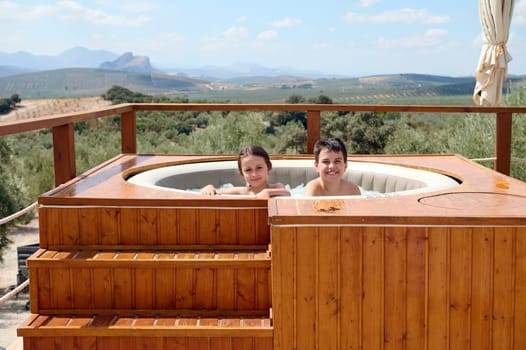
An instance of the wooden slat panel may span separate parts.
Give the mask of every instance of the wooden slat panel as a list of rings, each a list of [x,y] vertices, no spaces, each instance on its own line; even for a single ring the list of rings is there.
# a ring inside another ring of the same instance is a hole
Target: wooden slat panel
[[[385,349],[397,349],[401,348],[405,338],[406,318],[406,311],[407,307],[406,302],[406,276],[407,254],[406,247],[407,241],[405,228],[395,228],[389,227],[385,233],[385,261],[384,286],[385,338]]]
[[[526,335],[524,331],[526,328],[526,227],[516,228],[515,265],[515,292],[514,307],[515,311],[514,328],[514,332],[513,337],[514,341],[514,345],[513,349],[517,350],[522,349],[526,349]]]
[[[191,309],[193,305],[193,296],[195,293],[195,277],[193,269],[178,269],[176,273],[176,281],[175,283],[176,287],[175,291],[176,299],[176,308],[181,309]]]
[[[146,245],[153,245],[158,243],[157,232],[157,208],[138,208],[139,213],[138,224],[138,243]]]
[[[203,244],[208,245],[217,244],[230,245],[234,244],[257,245],[269,244],[269,232],[266,209],[228,209],[162,208],[132,207],[114,208],[100,207],[96,208],[80,206],[76,208],[65,207],[48,209],[42,213],[42,225],[41,233],[43,241],[57,249],[64,245],[68,247],[83,245],[172,245],[182,244],[191,245]]]
[[[225,310],[234,309],[236,305],[237,286],[236,279],[237,274],[235,269],[222,269],[217,271],[217,308]]]
[[[256,232],[255,240],[256,238],[256,244],[266,244],[270,243],[270,231],[268,223],[268,215],[267,208],[260,209],[253,209],[254,217],[254,223],[246,228],[246,229],[247,233],[255,228]],[[245,228],[240,227],[240,231],[243,232],[245,231]]]
[[[163,338],[159,337],[151,337],[146,336],[148,337],[137,337],[136,340],[136,350],[140,350],[163,349]]]
[[[193,308],[198,309],[214,309],[217,307],[216,298],[216,294],[211,291],[216,291],[217,287],[216,284],[217,280],[216,271],[218,271],[214,269],[205,268],[203,269],[196,269],[195,274],[195,294]]]
[[[154,270],[150,268],[135,268],[132,272],[135,287],[134,302],[135,307],[139,309],[152,309],[154,304]]]
[[[427,319],[428,325],[426,334],[429,350],[438,350],[447,349],[449,342],[449,284],[450,280],[449,261],[449,238],[450,236],[448,228],[428,228],[428,252],[427,293],[428,303]]]
[[[270,270],[264,269],[256,269],[256,305],[254,305],[254,309],[261,310],[268,310],[271,306],[271,297],[270,274]]]
[[[492,349],[491,340],[492,325],[493,287],[493,275],[494,237],[493,231],[489,228],[473,228],[473,254],[472,271],[473,275],[472,282],[472,301],[471,324],[471,348],[483,350],[488,349]]]
[[[53,308],[63,309],[67,309],[71,308],[72,302],[71,279],[70,274],[70,270],[67,268],[54,268],[50,269],[51,291],[51,297]]]
[[[274,348],[277,350],[287,350],[296,348],[295,340],[297,336],[296,331],[296,319],[295,314],[296,304],[295,293],[296,295],[295,280],[296,276],[295,272],[296,266],[296,228],[276,228],[272,230],[272,258],[273,262],[272,269],[272,296],[274,320]]]
[[[60,231],[59,210],[49,208],[41,207],[39,210],[39,242],[41,248],[47,248],[51,245],[55,244],[60,244]]]
[[[259,219],[258,212],[253,209],[249,209],[239,212],[237,219],[238,223],[237,227],[238,233],[238,238],[239,244],[259,244],[261,240],[261,230],[258,219]],[[263,244],[267,244],[270,242],[269,235],[267,235],[266,242]],[[268,222],[264,225],[268,227]]]
[[[100,241],[102,245],[115,245],[121,242],[120,232],[121,224],[121,210],[118,208],[102,208],[99,213],[100,217]]]
[[[99,214],[100,210],[97,208],[83,208],[82,210],[78,210],[79,230],[78,232],[79,236],[78,240],[80,244],[84,244],[88,245],[93,244],[101,244],[100,234],[100,227],[99,225],[100,221]]]
[[[134,303],[135,297],[136,287],[133,274],[131,268],[118,268],[113,270],[113,302],[116,309],[123,308],[121,309],[131,308],[135,307]]]
[[[165,268],[159,268],[155,270],[155,283],[154,287],[155,299],[155,308],[160,309],[166,309],[175,308],[175,273],[173,269]]]
[[[112,270],[108,268],[93,268],[92,271],[92,288],[90,292],[93,296],[93,302],[94,308],[105,309],[109,308],[113,308],[117,305],[114,304],[114,292],[115,294],[114,286],[114,282]]]
[[[87,309],[93,307],[92,300],[93,302],[92,292],[92,288],[91,269],[87,268],[82,268],[78,269],[71,270],[72,286],[71,284],[72,292],[72,307],[76,308]],[[101,288],[100,284],[97,288]]]
[[[158,208],[158,242],[160,245],[173,244],[177,244],[177,226],[178,222],[177,217],[177,212],[172,208]]]
[[[139,235],[138,222],[139,213],[137,208],[121,208],[121,218],[120,242],[123,244],[128,244],[133,245],[138,244],[139,240],[138,235]]]
[[[196,236],[197,229],[196,227],[198,219],[197,210],[195,209],[181,209],[177,212],[178,214],[178,240],[178,244],[196,244],[197,234]]]
[[[317,234],[317,277],[316,286],[318,297],[318,310],[317,321],[319,330],[317,344],[318,348],[338,349],[340,341],[339,337],[340,315],[341,311],[340,306],[340,284],[339,284],[341,273],[339,263],[341,253],[339,243],[339,231],[337,227],[327,227]]]
[[[119,346],[120,346],[120,338],[118,337],[97,337],[97,350],[121,350]]]
[[[513,329],[514,307],[515,292],[514,291],[515,273],[514,269],[515,261],[514,249],[515,239],[515,233],[513,228],[500,227],[495,236],[494,290],[493,339],[493,344],[494,348],[503,349],[513,349]]]
[[[406,278],[407,282],[406,297],[407,308],[406,327],[407,340],[405,346],[409,349],[425,349],[426,345],[425,339],[426,327],[426,301],[427,297],[426,282],[426,265],[427,243],[427,236],[426,229],[421,227],[407,229],[407,257]]]
[[[61,243],[67,245],[76,245],[80,243],[79,231],[78,208],[66,208],[60,211],[60,232],[62,235],[61,239]]]
[[[256,274],[254,270],[250,269],[237,269],[236,301],[236,305],[239,310],[252,310],[256,304],[256,292],[253,287],[256,282]]]
[[[316,228],[305,228],[298,232],[299,236],[296,242],[296,259],[294,263],[297,271],[296,278],[296,307],[295,316],[298,329],[305,330],[310,330],[302,333],[297,339],[297,349],[307,349],[316,345],[319,331],[316,325],[319,321],[315,304],[319,291],[318,292],[317,266],[318,253],[317,248],[317,241],[318,237]]]
[[[243,232],[239,232],[238,224],[238,220],[241,220],[240,216],[243,217],[245,211],[231,210],[224,210],[219,213],[218,217],[220,228],[220,232],[218,237],[217,244],[238,244],[239,236],[241,235],[249,237],[256,231],[254,230],[244,230]]]
[[[165,338],[165,349],[182,350],[188,350],[187,338],[181,337],[182,338],[176,337],[169,337]]]
[[[470,343],[470,325],[471,303],[471,288],[472,278],[471,274],[472,254],[472,229],[465,227],[451,229],[450,244],[450,328],[450,347],[457,349],[469,349]]]
[[[362,344],[361,340],[362,336],[362,315],[363,277],[362,273],[363,236],[361,228],[341,227],[341,252],[340,256],[341,272],[340,282],[341,288],[341,323],[340,328],[341,348],[346,349],[360,349]]]
[[[97,337],[93,336],[85,336],[81,337],[76,337],[75,340],[76,346],[78,350],[89,350],[96,349],[97,341]]]
[[[217,236],[219,232],[217,231],[219,218],[217,216],[218,212],[213,209],[204,209],[199,211],[198,219],[197,223],[199,228],[198,229],[197,237],[198,241],[193,243],[201,244],[215,244],[218,240]]]
[[[363,316],[362,323],[363,337],[363,349],[381,349],[383,345],[383,341],[384,331],[383,327],[384,323],[383,317],[384,313],[384,293],[384,235],[383,228],[373,227],[364,227],[364,234],[363,275],[363,284],[364,288],[363,295]]]
[[[51,281],[49,269],[40,269],[37,275],[38,291],[36,290],[34,291],[38,293],[38,298],[36,298],[38,307],[44,309],[49,309],[53,306],[52,301],[50,283]],[[33,313],[38,313],[37,309],[35,309],[36,305],[31,304],[31,309]]]

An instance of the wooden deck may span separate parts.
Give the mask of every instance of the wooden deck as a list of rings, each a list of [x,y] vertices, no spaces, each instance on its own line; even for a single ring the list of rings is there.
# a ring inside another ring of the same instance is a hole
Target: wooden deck
[[[181,163],[235,158],[211,156],[156,156],[123,154],[39,197],[40,239],[41,249],[29,259],[32,317],[17,330],[24,339],[24,349],[140,349],[144,348],[207,349],[447,349],[526,349],[526,184],[454,155],[420,156],[352,156],[349,160],[406,165],[447,174],[462,181],[462,185],[447,191],[387,198],[281,198],[269,199],[213,197],[141,187],[124,181],[128,175],[145,169]]]

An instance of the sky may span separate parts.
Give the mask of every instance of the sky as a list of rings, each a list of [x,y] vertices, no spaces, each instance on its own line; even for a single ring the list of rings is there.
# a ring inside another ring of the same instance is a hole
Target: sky
[[[58,1],[0,0],[0,51],[6,53],[24,51],[39,55],[57,55],[68,49],[78,46],[94,50],[107,50],[117,54],[130,52],[138,56],[148,56],[154,66],[162,69],[183,68],[197,68],[205,66],[226,66],[240,62],[256,64],[271,68],[288,68],[350,76],[378,74],[415,73],[457,76],[473,76],[479,59],[483,40],[477,0],[327,0],[314,2],[307,0],[271,0],[261,1],[239,0],[210,0],[124,1],[120,0]],[[526,0],[516,0],[507,48],[513,59],[509,64],[509,74],[526,74]]]

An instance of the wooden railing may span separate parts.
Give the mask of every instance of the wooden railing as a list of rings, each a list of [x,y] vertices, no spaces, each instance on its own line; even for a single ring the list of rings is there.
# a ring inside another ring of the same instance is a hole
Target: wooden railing
[[[481,107],[449,106],[401,105],[358,105],[336,104],[196,104],[192,103],[184,104],[171,104],[155,103],[147,104],[136,103],[132,104],[121,104],[89,111],[56,115],[0,124],[0,136],[20,133],[29,131],[52,128],[54,157],[55,186],[60,185],[76,176],[74,128],[75,123],[118,114],[121,118],[121,153],[137,153],[136,111],[303,111],[307,113],[307,152],[312,153],[314,144],[320,137],[320,112],[338,111],[347,112],[410,112],[433,113],[488,113],[496,115],[496,129],[495,170],[507,175],[510,173],[511,153],[512,118],[514,114],[526,113],[526,107]]]

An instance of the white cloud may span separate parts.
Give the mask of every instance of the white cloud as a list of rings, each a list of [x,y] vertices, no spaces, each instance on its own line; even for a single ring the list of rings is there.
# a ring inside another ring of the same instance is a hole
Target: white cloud
[[[225,31],[223,32],[223,36],[228,39],[231,40],[240,40],[244,38],[248,37],[248,31],[243,27],[230,27]]]
[[[271,24],[275,27],[281,28],[282,27],[290,27],[298,25],[302,23],[301,19],[295,18],[289,18],[287,17],[280,20],[275,21]]]
[[[0,19],[5,20],[11,20],[24,21],[35,20],[51,16],[57,16],[63,19],[93,23],[99,25],[122,26],[129,27],[142,25],[150,20],[147,16],[141,16],[132,18],[116,15],[109,15],[102,11],[85,7],[74,1],[58,1],[55,6],[44,5],[28,6],[23,6],[11,1],[0,1]]]
[[[444,29],[431,29],[426,32],[422,35],[418,36],[411,36],[402,38],[394,39],[389,40],[382,37],[377,40],[377,46],[381,48],[388,49],[396,48],[413,49],[415,48],[439,46],[442,42],[442,38],[448,35],[448,31]]]
[[[526,25],[526,0],[520,0],[515,4],[514,11],[514,15],[512,19],[512,24]]]
[[[158,8],[153,2],[145,1],[128,1],[124,2],[120,0],[95,0],[94,3],[102,5],[108,7],[112,7],[116,9],[123,10],[127,12],[132,12],[138,13],[152,10]]]
[[[360,7],[364,8],[372,6],[380,1],[378,0],[360,0],[359,5]]]
[[[449,16],[436,16],[432,15],[425,9],[414,9],[406,8],[397,10],[387,11],[377,14],[362,14],[354,12],[349,12],[344,15],[344,20],[351,23],[415,23],[432,24],[445,23],[449,21]]]
[[[61,1],[57,3],[58,7],[59,15],[64,18],[83,21],[101,25],[122,26],[129,27],[134,26],[138,26],[147,22],[150,20],[147,16],[139,16],[135,18],[128,18],[123,16],[109,15],[102,11],[84,7],[76,2],[74,1]]]
[[[267,30],[269,31],[265,31],[258,34],[257,39],[260,40],[270,40],[275,38],[278,36],[278,32],[274,30]]]
[[[18,3],[11,1],[0,1],[0,19],[5,20],[10,20],[25,21],[34,20],[45,16],[56,11],[52,7],[47,5],[27,6],[23,6]]]

